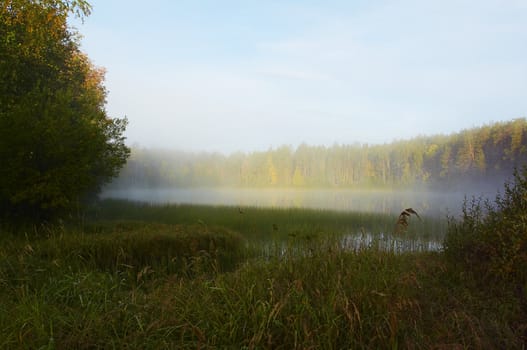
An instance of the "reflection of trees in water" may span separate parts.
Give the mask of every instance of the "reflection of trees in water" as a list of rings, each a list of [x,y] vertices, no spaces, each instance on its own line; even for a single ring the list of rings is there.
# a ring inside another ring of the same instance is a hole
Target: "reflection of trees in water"
[[[244,189],[222,188],[172,188],[170,189],[151,189],[111,190],[104,192],[101,197],[123,199],[153,203],[177,203],[243,206],[310,208],[349,211],[373,212],[398,215],[403,208],[411,207],[426,216],[443,216],[447,213],[455,213],[459,211],[465,194],[458,192],[424,192],[368,191],[312,189],[305,190],[291,189]]]
[[[343,236],[340,242],[341,247],[348,250],[357,251],[370,248],[375,248],[380,250],[398,253],[407,252],[439,251],[443,248],[441,242],[434,240],[419,238],[413,238],[415,239],[397,237],[387,234],[382,234],[374,235],[370,233],[363,233],[351,234]]]

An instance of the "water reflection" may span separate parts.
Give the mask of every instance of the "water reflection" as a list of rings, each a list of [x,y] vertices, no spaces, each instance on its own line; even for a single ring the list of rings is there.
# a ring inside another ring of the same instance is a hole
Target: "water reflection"
[[[402,208],[411,207],[417,210],[421,215],[444,216],[448,213],[459,211],[465,194],[456,192],[394,191],[375,190],[371,191],[357,190],[307,189],[244,189],[222,188],[171,188],[169,189],[146,189],[112,190],[103,192],[101,198],[108,198],[125,199],[160,204],[168,203],[243,206],[273,207],[282,208],[308,208],[347,211],[373,212],[391,214],[398,214]]]
[[[262,257],[267,258],[271,258],[278,257],[287,259],[299,256],[312,256],[318,252],[337,251],[358,252],[370,249],[398,254],[404,253],[421,252],[438,252],[442,250],[443,246],[441,242],[432,238],[418,237],[404,237],[381,233],[377,234],[363,232],[359,233],[350,233],[342,236],[336,241],[330,238],[326,241],[301,239],[297,240],[264,242],[260,242],[256,245]]]
[[[370,233],[359,233],[357,234],[350,234],[343,236],[340,242],[341,248],[352,251],[358,251],[371,248],[394,253],[413,252],[441,251],[443,247],[441,242],[433,240],[421,238],[410,238],[396,237],[384,234],[374,235]]]

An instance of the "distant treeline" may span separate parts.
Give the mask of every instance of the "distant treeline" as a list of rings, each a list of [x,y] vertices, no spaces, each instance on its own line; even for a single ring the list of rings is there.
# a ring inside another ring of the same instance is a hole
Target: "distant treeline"
[[[422,185],[454,189],[462,184],[493,184],[502,185],[504,179],[510,178],[514,168],[527,163],[527,121],[523,118],[507,122],[500,122],[447,135],[422,136],[407,140],[378,145],[361,144],[325,146],[310,146],[303,144],[294,149],[290,145],[264,151],[249,153],[235,153],[227,156],[217,153],[189,153],[177,151],[155,150],[133,147],[131,156],[117,179],[111,184],[111,188],[142,187],[181,187],[204,186],[263,187],[398,187]]]

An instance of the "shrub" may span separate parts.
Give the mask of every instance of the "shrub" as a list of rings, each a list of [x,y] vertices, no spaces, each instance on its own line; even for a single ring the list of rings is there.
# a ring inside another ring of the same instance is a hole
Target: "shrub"
[[[503,195],[498,194],[493,202],[474,198],[470,201],[465,200],[460,220],[449,218],[448,229],[444,244],[446,254],[452,261],[463,264],[479,275],[485,281],[512,282],[522,293],[527,280],[527,167],[523,167],[522,171],[515,170],[512,183],[505,183]]]

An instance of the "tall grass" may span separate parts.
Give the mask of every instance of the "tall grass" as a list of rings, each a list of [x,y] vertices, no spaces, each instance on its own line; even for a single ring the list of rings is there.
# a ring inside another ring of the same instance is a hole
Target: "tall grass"
[[[0,249],[0,328],[0,348],[36,348],[45,347],[76,348],[105,347],[114,344],[126,344],[127,333],[139,325],[136,310],[139,304],[138,297],[159,285],[166,277],[189,279],[200,277],[209,279],[220,273],[231,270],[246,259],[244,238],[229,229],[193,225],[189,226],[130,222],[88,224],[85,230],[79,232],[59,227],[39,232],[39,236],[2,235]]]
[[[156,205],[119,200],[104,200],[94,209],[90,213],[90,220],[139,220],[147,222],[154,222],[174,224],[196,224],[213,225],[225,227],[241,233],[247,239],[264,241],[282,239],[289,239],[289,237],[352,234],[365,232],[374,234],[387,233],[392,233],[397,220],[397,216],[379,213],[350,212],[297,208],[272,208],[250,207],[242,208],[242,215],[238,207],[177,204]],[[421,221],[416,220],[411,222],[405,236],[411,238],[423,237],[441,241],[446,230],[446,221],[435,218],[426,217]]]
[[[136,277],[111,269],[92,268],[55,263],[47,258],[35,259],[36,253],[46,241],[34,242],[30,250],[22,239],[9,252],[3,251],[2,280],[0,323],[0,348],[135,348],[152,349],[175,348],[203,349],[224,348],[330,349],[343,348],[365,349],[398,348],[520,348],[522,343],[520,334],[511,319],[517,322],[514,296],[496,298],[475,286],[470,275],[462,275],[449,269],[439,253],[397,254],[369,248],[353,252],[329,245],[318,247],[308,252],[248,261],[236,270],[211,274],[208,265],[192,274],[160,272],[137,283]],[[5,274],[6,264],[10,265],[12,274]]]
[[[238,348],[243,349],[307,349],[452,348],[519,349],[525,346],[526,317],[517,294],[501,284],[481,285],[478,274],[458,264],[453,264],[440,252],[395,252],[384,249],[378,244],[368,244],[351,249],[342,244],[342,235],[357,232],[367,235],[377,226],[380,233],[394,225],[394,218],[356,213],[245,208],[243,215],[235,208],[187,206],[150,206],[110,201],[103,204],[104,211],[78,227],[56,227],[26,236],[4,233],[0,238],[0,348],[89,349],[93,348],[194,349]],[[408,235],[418,235],[427,223],[410,222]]]

